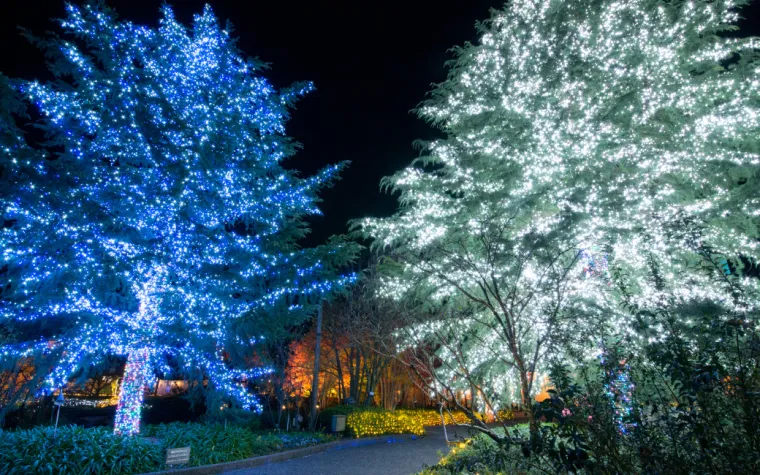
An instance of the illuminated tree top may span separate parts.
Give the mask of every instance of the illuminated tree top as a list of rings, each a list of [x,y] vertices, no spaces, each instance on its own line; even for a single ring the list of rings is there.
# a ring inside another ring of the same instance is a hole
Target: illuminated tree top
[[[613,245],[616,260],[638,268],[645,267],[644,246],[661,253],[665,248],[663,223],[686,219],[699,223],[700,244],[742,266],[737,256],[757,256],[760,227],[758,172],[758,83],[757,39],[727,36],[737,19],[737,3],[720,1],[656,2],[647,0],[591,1],[545,1],[520,0],[497,12],[482,25],[479,43],[458,48],[449,79],[434,89],[432,97],[419,108],[420,115],[446,132],[448,137],[428,144],[428,154],[410,167],[386,180],[386,185],[401,193],[402,213],[390,220],[373,222],[384,245],[400,241],[422,250],[467,218],[475,230],[481,218],[503,212],[511,227],[551,230],[561,222],[565,233],[579,244]]]

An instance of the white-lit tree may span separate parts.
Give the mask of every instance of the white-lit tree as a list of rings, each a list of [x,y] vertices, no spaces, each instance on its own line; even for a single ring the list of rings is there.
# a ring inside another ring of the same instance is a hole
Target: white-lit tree
[[[634,333],[627,311],[635,307],[637,317],[706,302],[722,307],[726,318],[750,319],[758,304],[758,280],[747,278],[742,269],[757,256],[760,233],[760,176],[757,41],[730,35],[737,20],[737,2],[697,0],[691,1],[615,0],[598,1],[516,0],[480,26],[480,42],[459,48],[449,76],[419,108],[420,116],[440,128],[447,137],[427,144],[426,154],[408,168],[386,180],[385,185],[400,193],[401,210],[389,219],[370,219],[357,223],[383,247],[391,247],[404,269],[399,279],[388,279],[387,291],[400,294],[422,285],[436,302],[465,299],[477,309],[461,328],[476,327],[479,334],[500,340],[525,389],[531,389],[528,374],[538,372],[540,350],[568,333],[581,333],[590,349],[604,333],[623,333],[645,344],[660,337],[663,322],[651,318],[646,333]],[[607,262],[601,278],[588,276],[589,262]],[[572,318],[577,324],[557,331],[564,318]],[[484,345],[472,345],[472,352],[484,353]],[[496,351],[489,358],[493,361],[505,353]]]
[[[244,383],[267,369],[235,369],[226,355],[233,346],[251,344],[232,326],[246,319],[270,315],[267,310],[289,298],[288,311],[301,316],[326,293],[352,280],[352,275],[341,276],[335,269],[352,256],[353,246],[337,243],[314,249],[298,250],[297,241],[307,230],[303,217],[318,213],[316,192],[335,178],[342,165],[331,166],[312,177],[301,179],[281,165],[298,148],[283,132],[290,108],[299,96],[313,89],[308,82],[277,92],[261,74],[261,63],[243,57],[226,29],[221,28],[208,6],[189,29],[178,23],[167,6],[157,29],[117,20],[113,12],[99,3],[81,7],[70,5],[61,24],[65,37],[38,41],[51,57],[56,83],[19,82],[19,89],[39,110],[48,140],[46,158],[22,163],[11,149],[4,148],[2,210],[5,225],[0,236],[3,252],[1,317],[5,326],[22,326],[27,337],[1,348],[5,361],[32,355],[40,368],[51,367],[45,379],[48,389],[61,388],[72,374],[110,354],[127,358],[116,417],[116,433],[133,434],[138,431],[143,389],[158,372],[176,370],[207,379],[212,388],[233,396],[248,410],[261,407]],[[35,171],[18,177],[23,166]]]

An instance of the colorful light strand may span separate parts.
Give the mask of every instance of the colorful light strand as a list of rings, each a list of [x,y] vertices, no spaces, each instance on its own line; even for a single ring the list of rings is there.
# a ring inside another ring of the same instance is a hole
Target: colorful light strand
[[[605,373],[605,393],[612,405],[613,411],[613,419],[620,434],[627,435],[637,427],[637,423],[631,420],[633,415],[634,399],[633,394],[635,386],[630,377],[630,365],[626,359],[614,358],[612,359],[605,348],[599,355],[601,365]]]

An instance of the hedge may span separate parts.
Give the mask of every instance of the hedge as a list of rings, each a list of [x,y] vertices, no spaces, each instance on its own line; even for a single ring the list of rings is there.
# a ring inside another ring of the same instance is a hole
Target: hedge
[[[438,411],[431,409],[400,409],[389,411],[381,408],[346,406],[335,406],[325,410],[320,414],[319,421],[321,426],[329,430],[331,426],[331,419],[333,415],[340,414],[347,416],[346,427],[348,435],[358,437],[373,436],[391,434],[409,434],[424,435],[424,426],[434,426],[441,425],[441,416]],[[459,424],[471,422],[469,418],[464,412],[456,412],[448,413],[444,412],[446,424]],[[512,419],[512,412],[499,413],[502,419]]]

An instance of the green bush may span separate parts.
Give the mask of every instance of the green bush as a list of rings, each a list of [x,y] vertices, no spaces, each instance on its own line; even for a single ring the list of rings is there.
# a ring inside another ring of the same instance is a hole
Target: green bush
[[[139,436],[132,437],[114,436],[112,428],[101,427],[88,429],[75,426],[59,427],[55,441],[52,427],[39,427],[28,430],[0,432],[0,473],[9,475],[39,473],[74,474],[103,474],[124,475],[163,470],[166,449],[172,447],[191,447],[190,466],[195,466],[228,462],[331,441],[336,438],[325,434],[299,433],[257,433],[233,424],[172,423],[145,426]]]
[[[246,428],[252,431],[259,431],[262,427],[262,419],[260,415],[255,412],[232,408],[212,413],[208,413],[200,418],[199,422],[207,424],[214,424],[218,423],[225,424],[230,424]]]
[[[442,458],[438,464],[424,469],[417,475],[443,475],[478,474],[480,475],[545,473],[531,468],[531,460],[525,458],[520,447],[515,445],[509,448],[501,447],[489,437],[483,434],[479,434],[453,447],[447,456]],[[520,434],[526,435],[528,430],[527,423],[510,430],[510,434],[516,431]]]
[[[403,434],[408,433],[420,435],[424,434],[423,422],[419,415],[423,413],[419,411],[400,410],[390,411],[377,407],[335,406],[321,411],[318,419],[320,427],[330,430],[332,415],[347,415],[346,434],[353,437],[367,437],[391,434]]]
[[[40,473],[73,474],[125,474],[151,472],[159,469],[164,457],[164,447],[141,437],[127,437],[115,436],[112,429],[102,427],[87,429],[76,426],[58,427],[56,438],[53,439],[53,427],[39,427],[32,429],[0,433],[0,472],[7,475]]]
[[[375,436],[390,434],[406,434],[425,435],[424,426],[421,418],[409,411],[390,411],[380,408],[361,408],[363,409],[353,411],[347,416],[346,427],[349,435],[358,437]]]
[[[325,409],[320,412],[318,416],[318,427],[329,431],[331,427],[332,415],[347,415],[356,410],[361,410],[365,408],[361,407],[351,406],[342,405],[337,406],[333,406]]]

